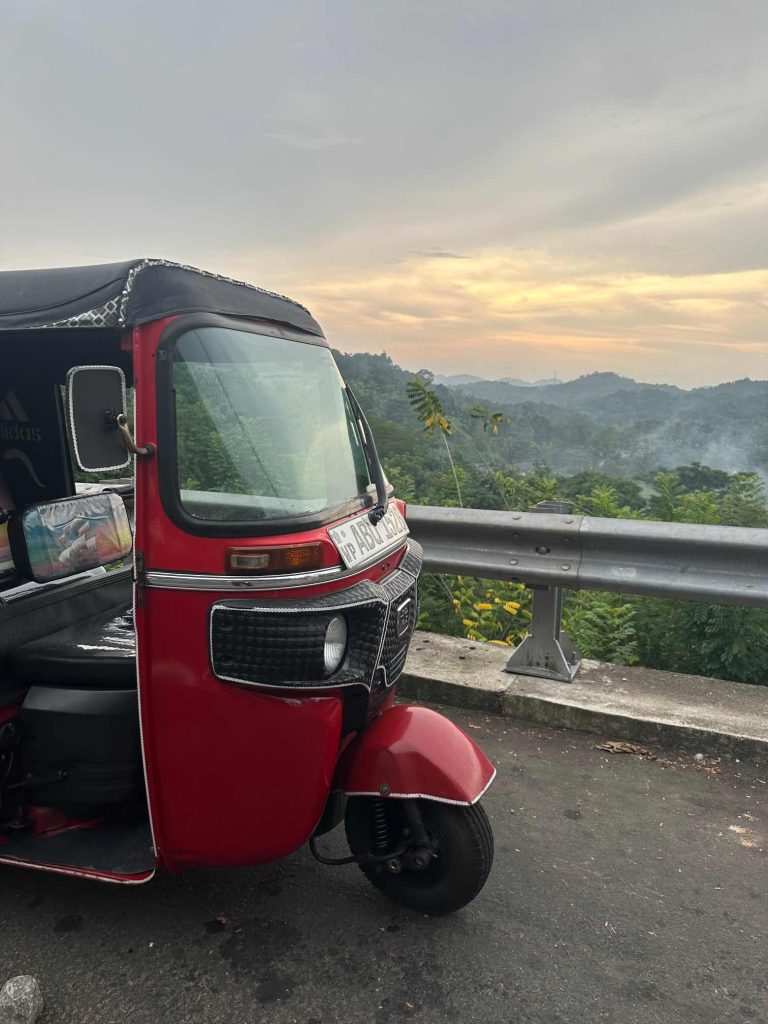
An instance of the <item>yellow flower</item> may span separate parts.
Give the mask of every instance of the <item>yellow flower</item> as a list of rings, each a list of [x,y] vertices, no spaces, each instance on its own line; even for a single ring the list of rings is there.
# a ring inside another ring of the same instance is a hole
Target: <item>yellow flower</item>
[[[487,611],[492,610],[492,606],[490,603],[482,602],[478,602],[473,605],[475,610],[480,611]]]
[[[456,607],[459,607],[461,603],[459,599],[455,598],[452,600],[452,604]]]
[[[509,642],[508,641],[498,640],[491,640],[490,642],[495,645],[505,647],[509,646]]]
[[[462,620],[464,625],[468,627],[476,626],[476,622],[473,620],[466,618]]]
[[[506,601],[503,606],[508,613],[512,615],[516,614],[520,607],[520,602]]]

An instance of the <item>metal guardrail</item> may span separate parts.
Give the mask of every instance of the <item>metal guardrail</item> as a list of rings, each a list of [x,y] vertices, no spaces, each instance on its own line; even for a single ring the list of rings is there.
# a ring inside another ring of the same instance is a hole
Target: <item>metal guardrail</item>
[[[410,505],[407,519],[415,539],[424,547],[426,571],[521,582],[535,589],[531,632],[510,658],[507,670],[571,682],[578,670],[578,655],[560,627],[561,588],[584,589],[741,605],[768,606],[768,529],[759,529],[589,517],[563,513],[494,511]]]

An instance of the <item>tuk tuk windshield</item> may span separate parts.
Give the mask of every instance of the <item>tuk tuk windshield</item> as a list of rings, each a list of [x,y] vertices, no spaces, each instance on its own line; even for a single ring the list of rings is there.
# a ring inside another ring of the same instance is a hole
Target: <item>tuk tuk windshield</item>
[[[182,505],[188,514],[207,521],[236,522],[303,516],[344,505],[368,492],[370,479],[357,425],[342,380],[329,349],[322,346],[224,327],[200,327],[184,333],[175,344],[173,363],[179,492]]]

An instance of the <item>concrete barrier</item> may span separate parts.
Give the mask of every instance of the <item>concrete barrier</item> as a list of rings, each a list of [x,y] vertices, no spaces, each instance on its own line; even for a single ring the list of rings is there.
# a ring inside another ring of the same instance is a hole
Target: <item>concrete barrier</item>
[[[504,672],[507,651],[492,644],[416,631],[399,687],[401,697],[495,713],[555,727],[566,727],[625,739],[747,759],[768,761],[768,689],[761,686],[584,660],[576,682],[562,683]]]

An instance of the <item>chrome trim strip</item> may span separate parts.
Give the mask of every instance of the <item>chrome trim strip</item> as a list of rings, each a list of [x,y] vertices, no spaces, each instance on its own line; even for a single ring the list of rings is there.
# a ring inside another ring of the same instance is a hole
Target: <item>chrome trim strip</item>
[[[310,572],[269,576],[236,576],[171,572],[159,570],[148,570],[145,574],[145,585],[151,588],[223,592],[227,591],[236,592],[268,590],[278,590],[317,586],[327,582],[347,579],[357,575],[408,545],[406,538],[400,538],[392,547],[383,549],[367,561],[350,570],[335,566]]]

